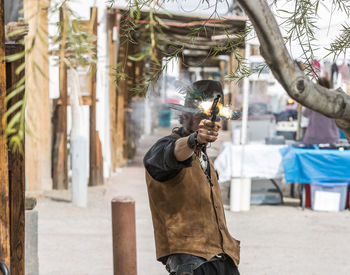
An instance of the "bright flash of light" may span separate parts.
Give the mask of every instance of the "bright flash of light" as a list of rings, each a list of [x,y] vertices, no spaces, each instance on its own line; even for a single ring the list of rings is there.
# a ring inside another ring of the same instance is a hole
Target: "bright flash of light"
[[[209,101],[203,101],[199,106],[199,107],[203,112],[205,114],[209,116],[210,114],[211,116],[211,109],[213,102]]]
[[[221,104],[217,107],[219,107],[219,115],[228,119],[230,119],[232,116],[232,111],[230,107],[226,106],[225,107]]]
[[[217,105],[218,109],[219,107],[219,111],[218,115],[224,118],[231,119],[232,116],[234,111],[232,109],[230,106],[223,106],[223,104],[219,103]],[[203,113],[209,116],[211,115],[211,109],[213,102],[211,101],[203,101],[199,106]]]

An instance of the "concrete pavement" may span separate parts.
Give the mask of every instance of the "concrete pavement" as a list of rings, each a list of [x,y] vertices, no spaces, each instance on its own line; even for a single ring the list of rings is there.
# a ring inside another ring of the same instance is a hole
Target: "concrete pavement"
[[[142,163],[142,158],[144,154],[157,138],[168,133],[170,129],[158,129],[153,136],[144,137],[141,141],[136,158],[129,166],[121,169],[116,175],[112,176],[104,186],[89,188],[89,200],[87,209],[75,207],[70,202],[71,196],[69,191],[52,191],[39,198],[37,209],[39,213],[39,269],[41,275],[77,275],[94,274],[109,275],[113,273],[111,219],[110,202],[113,197],[126,195],[135,198],[136,204],[137,261],[139,275],[162,275],[167,273],[162,265],[156,261],[153,234],[153,230]],[[302,211],[295,202],[282,206],[253,206],[249,212],[234,213],[227,211],[226,216],[229,229],[232,235],[241,241],[241,261],[240,270],[242,275],[266,274],[270,275],[299,274],[338,274],[349,274],[350,264],[348,259],[350,254],[350,210],[338,213],[325,213],[308,210]],[[219,146],[219,142],[210,149],[215,153]],[[223,136],[222,140],[228,139],[229,135],[227,131]]]

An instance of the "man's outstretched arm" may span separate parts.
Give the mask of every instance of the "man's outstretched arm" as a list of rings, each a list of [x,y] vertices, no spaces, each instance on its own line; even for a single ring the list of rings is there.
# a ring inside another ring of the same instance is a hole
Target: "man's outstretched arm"
[[[199,124],[196,136],[196,142],[200,144],[203,144],[216,141],[216,140],[218,136],[218,132],[221,127],[220,123],[219,122],[215,122],[214,126],[211,120],[202,120]],[[189,136],[178,139],[175,143],[174,154],[177,161],[184,161],[189,158],[193,155],[194,151],[193,149],[189,147],[188,142],[190,136]],[[193,134],[190,135],[194,135],[194,132]]]

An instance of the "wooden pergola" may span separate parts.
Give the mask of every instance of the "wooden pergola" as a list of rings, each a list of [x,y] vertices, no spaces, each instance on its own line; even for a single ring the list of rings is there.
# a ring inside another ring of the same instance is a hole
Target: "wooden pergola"
[[[200,51],[202,56],[220,55],[225,54],[230,54],[230,50],[225,50],[221,51],[217,49],[226,46],[230,43],[237,43],[241,36],[240,35],[244,30],[246,23],[246,17],[240,16],[235,16],[215,18],[209,18],[203,15],[167,13],[158,13],[154,15],[161,19],[162,24],[158,23],[162,31],[157,33],[158,40],[165,46],[165,53],[171,53],[174,48],[182,48],[184,49]],[[146,19],[149,14],[146,12],[142,12],[139,20],[133,20],[136,24],[150,24],[150,21]],[[121,10],[121,14],[127,14],[128,10]],[[240,43],[240,47],[244,47],[244,41]],[[130,17],[125,19],[133,21]]]

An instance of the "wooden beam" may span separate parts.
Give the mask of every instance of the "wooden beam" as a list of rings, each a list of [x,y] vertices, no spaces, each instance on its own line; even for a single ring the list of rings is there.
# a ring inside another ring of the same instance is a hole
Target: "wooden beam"
[[[230,84],[231,100],[230,104],[234,107],[238,107],[235,101],[236,95],[238,94],[239,88],[239,83],[235,80],[230,80]],[[229,75],[230,75],[236,71],[238,67],[238,64],[236,59],[232,53],[229,57],[230,58],[229,61],[230,64],[229,69]],[[241,56],[244,56],[244,49],[241,49],[240,52]]]
[[[9,192],[8,157],[8,152],[6,132],[7,123],[3,118],[6,112],[6,106],[5,102],[6,94],[6,71],[5,56],[4,13],[4,1],[0,1],[0,74],[0,260],[10,267],[10,217]]]
[[[216,68],[219,66],[220,62],[217,57],[200,56],[198,57],[185,55],[184,58],[184,64],[189,67],[212,67]]]
[[[125,96],[128,90],[127,80],[128,79],[124,77],[119,80],[117,87],[117,122],[116,133],[117,149],[116,151],[117,167],[121,167],[125,164],[124,153],[124,115],[125,111],[124,107],[125,103]],[[127,73],[128,60],[129,50],[129,41],[127,36],[123,32],[123,28],[121,27],[119,36],[120,40],[118,56],[118,63],[121,64],[120,71],[122,73]]]
[[[223,89],[225,85],[225,62],[224,60],[220,60],[219,62],[220,72],[220,81],[222,85]]]
[[[91,106],[92,104],[92,100],[90,96],[82,96],[81,99],[81,105],[86,105]],[[56,104],[59,105],[63,105],[63,100],[60,98],[59,97],[56,101]],[[67,97],[67,106],[71,105],[70,104],[70,97]],[[96,101],[97,102],[98,102],[97,98]]]
[[[101,161],[99,161],[102,155],[99,136],[96,130],[96,69],[97,71],[96,63],[92,63],[90,66],[90,95],[91,99],[90,112],[90,169],[89,186],[103,185],[103,167],[101,167]],[[97,7],[91,8],[90,21],[90,32],[95,36],[97,36]],[[97,39],[94,43],[95,43],[95,54],[97,58]]]
[[[132,146],[133,138],[130,134],[130,127],[135,127],[132,122],[130,118],[130,114],[128,111],[129,102],[131,93],[129,91],[130,91],[134,88],[136,75],[135,69],[134,64],[135,66],[135,62],[128,60],[127,62],[127,66],[126,70],[128,77],[126,85],[126,91],[128,91],[125,95],[124,98],[124,123],[123,121],[124,129],[123,151],[123,160],[128,160],[129,156],[129,146]],[[132,56],[135,52],[135,44],[130,44],[128,54]]]
[[[10,270],[11,274],[19,274],[17,275],[25,274],[24,247],[25,249],[25,153],[23,149],[23,153],[15,152],[10,153],[9,163],[10,201],[10,235],[11,257]],[[24,58],[6,64],[6,82],[7,90],[10,91],[14,86],[24,75],[24,70],[18,76],[16,73],[16,69],[24,63]],[[20,44],[10,44],[6,46],[6,56],[23,52],[24,50],[24,46]],[[8,103],[8,107],[12,106],[23,99],[24,93],[22,92],[11,99]],[[11,114],[7,119],[9,122],[15,114]],[[24,148],[24,141],[22,145]]]
[[[226,62],[224,60],[220,60],[219,62],[220,74],[220,80],[223,90],[224,92],[226,87],[225,72]],[[224,105],[227,105],[228,103],[228,94],[224,94],[224,100],[223,98]]]
[[[184,62],[183,58],[184,60],[183,56],[180,55],[178,58],[179,72],[180,78],[184,77],[182,76],[184,69]]]
[[[237,27],[244,28],[247,17],[245,16],[233,16],[223,17],[217,20],[210,20],[207,15],[203,14],[204,15],[196,14],[194,15],[189,13],[189,15],[182,13],[181,14],[173,13],[170,14],[165,12],[158,12],[154,15],[164,20],[169,21],[176,24],[191,23],[200,23],[200,25],[204,25],[209,27],[214,26],[217,28],[231,28]],[[148,17],[148,11],[141,11],[141,18],[144,19]],[[122,14],[128,16],[130,11],[126,9],[121,9]],[[186,26],[193,29],[193,26],[200,26],[198,25],[192,25]],[[184,27],[183,25],[179,25],[179,27]]]
[[[26,80],[25,87],[27,95],[26,115],[26,128],[31,134],[27,136],[25,141],[26,153],[26,191],[35,193],[39,191],[52,189],[51,160],[51,143],[52,139],[51,132],[51,100],[49,97],[49,81],[48,77],[49,73],[48,46],[48,23],[47,0],[24,0],[24,17],[29,26],[29,32],[25,40],[25,45],[27,52],[25,57],[26,61]],[[36,43],[31,44],[34,38]],[[40,33],[40,39],[37,38]]]
[[[117,98],[116,96],[117,92],[115,80],[115,69],[117,64],[116,56],[117,52],[116,45],[116,41],[113,40],[113,28],[116,28],[116,14],[115,9],[109,9],[107,16],[108,16],[107,21],[107,39],[108,43],[109,63],[109,93],[110,115],[110,143],[111,165],[111,171],[115,172],[117,168],[117,134],[116,136],[117,130]]]
[[[151,74],[155,75],[154,83],[155,81],[154,90],[155,94],[161,94],[160,88],[161,90],[160,82],[157,82],[161,74],[162,70],[162,64],[163,54],[161,50],[155,47],[154,51],[154,55],[155,55],[158,62],[158,65],[157,63],[152,61],[150,62],[150,66]],[[153,134],[153,129],[157,128],[159,123],[158,120],[158,110],[156,106],[151,103],[152,110],[151,114],[152,120],[152,132]]]
[[[60,9],[60,21],[63,22],[62,33],[62,38],[60,48],[59,73],[59,83],[60,97],[62,104],[56,106],[57,110],[57,131],[55,134],[54,152],[53,161],[54,159],[53,168],[53,189],[68,189],[68,166],[67,131],[67,67],[64,61],[65,53],[66,36],[67,26],[68,21],[67,13],[64,7]]]

